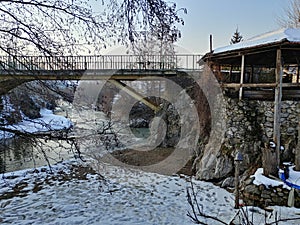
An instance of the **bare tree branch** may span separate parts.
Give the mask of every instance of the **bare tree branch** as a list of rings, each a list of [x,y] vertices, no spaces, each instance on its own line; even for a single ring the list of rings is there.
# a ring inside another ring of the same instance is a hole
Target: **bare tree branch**
[[[283,15],[278,18],[278,24],[283,27],[288,28],[296,28],[300,27],[300,0],[290,0],[288,5],[284,10]]]

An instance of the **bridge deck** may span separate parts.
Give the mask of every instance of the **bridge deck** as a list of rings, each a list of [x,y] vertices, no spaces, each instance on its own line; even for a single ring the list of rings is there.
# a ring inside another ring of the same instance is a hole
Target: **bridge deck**
[[[18,86],[19,84],[34,80],[108,80],[135,80],[147,76],[147,79],[156,79],[153,77],[165,77],[178,76],[181,70],[198,70],[200,68],[197,62],[201,59],[201,55],[116,55],[106,55],[102,56],[17,56],[0,56],[0,94],[4,94],[13,88]]]
[[[47,70],[40,70],[32,71],[28,70],[0,71],[0,80],[16,79],[27,80],[88,80],[105,80],[109,79],[122,80],[135,80],[147,76],[149,80],[152,77],[168,77],[177,76],[181,73],[177,70],[140,70],[136,69],[130,70],[122,70],[102,69],[97,70],[53,70],[55,71]]]

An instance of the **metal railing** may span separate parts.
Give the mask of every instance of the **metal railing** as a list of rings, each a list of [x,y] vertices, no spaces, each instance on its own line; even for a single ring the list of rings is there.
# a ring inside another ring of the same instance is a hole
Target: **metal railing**
[[[195,70],[200,69],[198,62],[202,56],[200,55],[179,54],[177,55],[111,55],[79,56],[0,56],[0,71],[7,70],[32,70],[36,71],[41,70],[98,70],[106,69],[125,70],[139,69],[142,70],[176,70],[180,69],[191,70]]]

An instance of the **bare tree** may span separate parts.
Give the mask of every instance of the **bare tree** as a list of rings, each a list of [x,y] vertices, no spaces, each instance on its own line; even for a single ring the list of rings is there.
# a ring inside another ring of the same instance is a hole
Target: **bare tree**
[[[37,0],[26,1],[16,0],[5,0],[0,2],[0,19],[1,23],[0,36],[1,37],[0,46],[1,51],[10,54],[17,54],[24,55],[27,53],[34,53],[50,55],[62,53],[74,54],[76,50],[82,50],[78,46],[89,45],[94,45],[95,49],[98,50],[106,46],[109,42],[114,43],[119,42],[124,43],[127,41],[133,42],[139,35],[139,31],[146,30],[153,32],[164,31],[160,33],[161,39],[167,39],[173,42],[177,40],[180,36],[180,32],[176,25],[183,24],[183,20],[178,15],[178,10],[175,4],[166,3],[164,0],[124,0],[120,1],[108,0],[104,0],[102,2],[95,2],[93,6],[89,5],[87,1],[75,0],[71,1],[61,0],[60,1],[54,0],[47,1]],[[96,7],[100,9],[98,13],[91,8]]]
[[[81,0],[51,0],[47,1],[41,0],[4,0],[0,2],[0,20],[1,24],[0,33],[0,55],[8,56],[10,60],[4,63],[0,58],[0,70],[5,71],[11,75],[11,79],[7,80],[0,80],[0,89],[5,86],[19,84],[25,81],[14,79],[14,72],[19,68],[33,73],[35,68],[32,63],[29,65],[25,55],[39,55],[48,57],[50,66],[55,67],[56,64],[63,67],[65,62],[62,62],[58,56],[66,55],[76,55],[93,52],[99,52],[108,45],[134,43],[141,37],[141,33],[147,30],[153,33],[159,34],[158,38],[162,41],[174,42],[181,36],[178,27],[179,24],[183,24],[183,20],[179,15],[180,10],[186,12],[186,9],[177,9],[175,4],[160,0],[105,0],[92,2]],[[45,139],[58,139],[70,141],[72,146],[78,149],[74,140],[65,135],[70,131],[67,128],[64,133],[48,132],[37,136],[45,135]],[[33,135],[24,131],[6,130],[7,121],[0,119],[0,130],[13,133],[18,136],[27,137],[32,140]],[[55,84],[38,80],[39,84],[44,88],[49,89],[52,93],[65,95]],[[65,64],[67,68],[72,69],[72,66]],[[0,101],[0,110],[3,108]],[[1,96],[6,92],[0,92]],[[39,90],[32,89],[39,92]]]
[[[288,5],[284,10],[284,12],[282,16],[278,18],[278,24],[283,27],[287,27],[294,28],[300,27],[300,0],[290,0]]]
[[[109,1],[108,8],[112,10],[110,16],[114,18],[119,29],[125,37],[127,37],[131,43],[139,36],[141,32],[147,31],[152,34],[156,33],[159,40],[167,40],[171,42],[175,42],[181,35],[180,31],[177,26],[179,24],[185,24],[182,18],[178,16],[178,11],[184,11],[186,14],[186,9],[177,9],[175,3],[171,3],[163,0],[122,0],[118,1]]]

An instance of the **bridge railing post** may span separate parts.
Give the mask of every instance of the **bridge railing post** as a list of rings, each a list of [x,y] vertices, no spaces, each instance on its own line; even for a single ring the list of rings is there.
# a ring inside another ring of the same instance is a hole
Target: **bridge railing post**
[[[195,55],[193,55],[193,61],[192,59],[193,63],[193,69],[192,67],[193,71],[195,68]]]
[[[84,56],[84,70],[87,70],[87,61],[86,60],[87,56]]]

